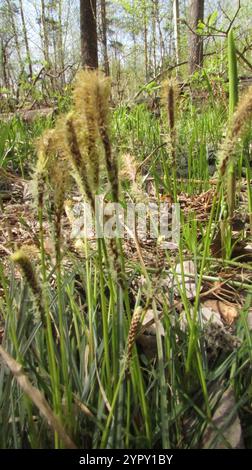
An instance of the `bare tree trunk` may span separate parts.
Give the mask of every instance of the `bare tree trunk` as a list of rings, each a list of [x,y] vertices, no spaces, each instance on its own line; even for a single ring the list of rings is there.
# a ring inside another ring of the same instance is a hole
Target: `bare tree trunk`
[[[7,0],[7,2],[11,27],[13,34],[15,43],[16,51],[18,56],[19,64],[21,72],[23,71],[22,59],[21,54],[20,46],[18,36],[18,34],[15,21],[13,10],[10,0]]]
[[[10,87],[10,83],[8,69],[7,47],[7,44],[4,44],[4,42],[2,38],[1,40],[1,67],[3,75],[3,84],[6,89],[9,89]]]
[[[49,49],[50,66],[53,76],[49,78],[53,84],[53,89],[56,90],[57,88],[57,80],[56,76],[58,71],[59,60],[58,35],[58,31],[59,25],[58,20],[57,1],[55,2],[50,1],[46,6],[47,8],[47,15],[45,19],[48,33]]]
[[[98,68],[98,52],[97,37],[96,14],[96,0],[80,0],[80,20],[81,42],[81,56],[82,66],[92,68]]]
[[[165,47],[164,46],[164,42],[162,32],[160,15],[160,11],[159,0],[154,0],[155,6],[155,12],[156,24],[158,29],[159,41],[160,62],[161,65],[163,65],[164,51]]]
[[[53,66],[50,53],[50,40],[49,42],[50,34],[50,24],[48,20],[49,20],[50,15],[49,13],[51,5],[50,4],[46,5],[45,0],[41,0],[41,12],[42,34],[42,44],[43,52],[46,64],[46,67],[50,73],[51,72],[53,71]],[[56,88],[55,85],[55,80],[53,76],[54,75],[50,75],[50,78],[51,88],[54,92]],[[54,50],[55,52],[55,47]]]
[[[191,0],[190,5],[190,27],[192,30],[189,34],[189,44],[190,48],[189,59],[189,74],[193,74],[196,70],[202,66],[203,62],[203,38],[194,32],[198,26],[199,20],[203,21],[204,15],[204,0]]]
[[[48,66],[50,67],[49,47],[49,33],[46,20],[46,13],[45,4],[44,0],[41,0],[41,18],[42,28],[43,34],[42,32],[43,43],[42,48],[43,46],[43,52],[45,60]]]
[[[108,51],[107,44],[107,26],[106,5],[106,0],[100,0],[101,14],[101,35],[103,51],[104,70],[107,77],[110,74],[109,65]]]
[[[152,42],[153,60],[153,72],[155,77],[157,73],[157,64],[156,45],[156,25],[157,27],[156,20],[156,1],[154,0],[152,0]]]
[[[58,41],[58,49],[59,61],[61,72],[62,72],[60,76],[61,84],[63,87],[65,84],[65,72],[63,71],[65,66],[64,50],[63,37],[63,33],[62,14],[62,0],[59,0],[58,11],[58,38],[57,43]]]
[[[27,61],[28,61],[29,73],[31,79],[33,74],[32,67],[31,55],[30,53],[29,44],[28,40],[27,31],[24,14],[23,7],[23,1],[21,0],[19,0],[20,10],[21,19],[25,45]]]
[[[176,60],[176,64],[179,64],[180,62],[180,37],[179,18],[179,0],[173,0],[173,14],[174,34],[175,54]],[[178,67],[176,70],[177,74],[178,72]]]
[[[147,82],[149,77],[149,73],[148,66],[149,68],[148,53],[148,16],[146,4],[146,0],[144,0],[143,5],[143,14],[144,18],[143,19],[144,29],[143,34],[144,32],[144,54],[145,74],[145,81]]]
[[[58,59],[58,45],[57,38],[58,40],[58,35],[57,26],[56,28],[54,24],[50,29],[51,43],[53,51],[51,51],[50,56],[51,58],[53,54],[53,74],[56,76],[58,69],[58,64],[59,66]],[[57,81],[55,78],[55,86]]]

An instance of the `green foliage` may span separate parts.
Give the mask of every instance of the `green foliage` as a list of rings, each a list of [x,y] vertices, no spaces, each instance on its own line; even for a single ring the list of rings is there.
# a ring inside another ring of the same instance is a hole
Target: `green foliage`
[[[235,43],[233,33],[232,27],[228,34],[228,66],[229,88],[229,121],[231,122],[234,113],[238,102],[238,78],[237,63]],[[232,218],[235,206],[236,192],[236,169],[234,165],[235,164],[231,164],[227,180],[227,196],[228,210],[230,219]]]
[[[228,34],[228,62],[229,66],[228,70],[229,84],[229,116],[231,120],[233,114],[238,102],[238,77],[237,64],[236,51],[234,37],[233,33],[233,29],[231,29]]]
[[[158,90],[160,90],[160,85],[155,81],[153,81],[147,84],[143,87],[141,89],[142,92],[145,92],[149,94],[150,95],[154,93]]]
[[[44,245],[44,236],[54,232],[54,209],[46,202],[38,213],[40,231],[37,242],[40,248],[39,253],[31,257],[40,275],[47,326],[45,330],[34,310],[34,297],[25,280],[18,278],[11,262],[0,263],[0,314],[5,326],[3,346],[22,366],[31,383],[42,392],[64,427],[79,448],[193,448],[200,447],[205,429],[227,387],[232,383],[237,401],[237,409],[244,425],[246,445],[251,447],[251,364],[252,354],[248,315],[251,302],[251,280],[237,282],[235,286],[249,293],[237,323],[238,346],[228,351],[220,349],[214,357],[208,358],[205,331],[202,327],[200,301],[204,278],[221,283],[215,276],[218,269],[225,273],[227,266],[235,268],[240,264],[234,260],[220,262],[212,257],[210,247],[218,226],[218,221],[221,213],[223,192],[218,181],[217,191],[212,200],[207,220],[202,222],[195,211],[181,216],[181,239],[178,251],[163,250],[165,269],[169,269],[176,280],[175,265],[180,264],[182,272],[179,284],[180,305],[188,323],[188,329],[181,328],[182,315],[173,304],[178,295],[172,285],[165,294],[157,288],[165,278],[160,277],[160,266],[144,264],[120,251],[120,258],[127,274],[127,289],[123,292],[118,288],[104,241],[99,242],[95,248],[84,240],[81,256],[68,245],[58,245],[57,264]],[[178,194],[182,191],[185,197],[190,193],[198,197],[200,192],[209,189],[210,156],[214,162],[228,117],[222,79],[214,80],[211,66],[194,75],[191,85],[195,93],[192,100],[189,87],[179,99],[176,123],[178,176],[183,179],[175,182]],[[141,188],[146,199],[149,195],[146,181],[152,184],[150,198],[172,195],[173,171],[165,143],[167,128],[162,113],[160,119],[143,103],[117,107],[112,114],[112,138],[114,155],[122,158],[129,153],[136,161]],[[57,435],[50,430],[35,406],[29,400],[3,365],[0,369],[0,448],[60,448],[64,446]],[[32,141],[53,123],[41,117],[29,125],[17,118],[2,124],[0,132],[0,165],[28,176],[26,171],[35,161]],[[135,309],[146,304],[146,298],[150,298],[150,306],[156,320],[161,307],[165,337],[157,329],[156,342],[156,357],[153,361],[134,345],[129,377],[125,375],[125,361],[130,320]],[[188,256],[194,260],[198,275],[195,276],[196,294],[192,301],[187,298],[183,263]],[[249,189],[249,209],[251,214],[252,203],[250,186],[251,172],[249,163],[251,134],[247,133],[241,154],[246,156],[246,176]],[[121,204],[135,198],[131,186],[122,181]],[[68,110],[71,100],[68,88],[64,96],[56,95],[59,110]],[[149,98],[158,90],[159,85],[155,82],[142,88]],[[47,215],[46,232],[43,221]],[[248,265],[244,263],[243,267],[247,273]],[[209,24],[216,20],[209,18]]]
[[[0,279],[5,292],[1,304],[1,312],[5,320],[4,347],[25,366],[25,372],[34,385],[44,394],[52,407],[57,405],[62,422],[79,448],[91,449],[99,447],[114,448],[124,446],[135,449],[168,447],[175,448],[198,448],[208,418],[202,393],[201,382],[205,382],[210,391],[214,383],[218,383],[218,398],[215,391],[209,392],[207,399],[211,411],[215,409],[216,403],[228,385],[231,368],[241,413],[249,419],[247,407],[251,398],[250,384],[251,380],[251,335],[247,325],[248,304],[238,323],[239,336],[242,340],[239,348],[226,354],[222,352],[208,368],[201,368],[201,379],[197,364],[192,365],[189,376],[185,373],[185,361],[189,338],[181,329],[178,321],[171,325],[168,301],[163,300],[165,339],[157,338],[159,359],[158,366],[134,350],[130,377],[125,380],[123,365],[116,349],[116,321],[118,313],[114,300],[114,288],[112,279],[100,267],[99,255],[90,254],[88,264],[83,266],[82,261],[72,257],[71,271],[62,269],[61,289],[58,291],[64,306],[61,342],[64,349],[64,365],[57,338],[52,338],[51,346],[57,373],[54,381],[48,370],[48,355],[45,349],[45,332],[33,314],[33,303],[25,283],[15,280],[14,273],[7,277],[3,273],[3,268],[0,264]],[[25,396],[4,366],[0,369],[0,389],[1,423],[0,448],[51,448],[60,446],[34,406],[26,400]],[[47,258],[47,281],[45,293],[49,302],[55,335],[60,321],[59,303],[53,285],[53,266]],[[55,394],[63,392],[63,403],[55,401]],[[121,424],[115,420],[119,405],[121,412]],[[90,354],[91,336],[93,340],[95,358]],[[123,386],[124,400],[120,402],[119,388]],[[202,331],[197,328],[196,339],[202,338]],[[193,426],[183,427],[189,420],[193,422]],[[64,377],[64,367],[67,367],[67,383]],[[126,320],[123,328],[126,335],[128,328]],[[116,433],[119,428],[121,433],[119,440]],[[117,371],[119,363],[121,367],[119,377]],[[67,401],[70,393],[70,409]],[[93,320],[90,324],[89,314]]]
[[[33,166],[35,154],[34,147],[34,141],[41,133],[44,129],[51,126],[51,118],[36,118],[34,122],[28,125],[22,118],[17,116],[5,122],[1,122],[0,133],[0,166],[6,169],[7,168],[24,176]]]
[[[217,10],[215,11],[209,15],[209,16],[207,20],[208,27],[209,26],[214,26],[216,23],[218,16],[218,12]]]

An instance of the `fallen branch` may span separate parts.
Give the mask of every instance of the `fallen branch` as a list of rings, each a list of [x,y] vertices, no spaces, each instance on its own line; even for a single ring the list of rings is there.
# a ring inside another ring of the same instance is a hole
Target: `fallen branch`
[[[23,120],[27,122],[31,122],[39,116],[40,117],[47,117],[52,116],[54,111],[55,111],[55,108],[49,107],[45,107],[47,108],[29,109],[18,109],[16,112],[12,113],[4,113],[0,114],[0,120],[6,122],[10,121],[12,119],[17,116],[20,116]]]
[[[68,435],[59,420],[50,407],[48,403],[42,394],[38,389],[33,386],[25,374],[21,365],[4,350],[2,346],[0,346],[0,355],[6,365],[10,370],[14,376],[20,386],[25,393],[32,401],[36,405],[40,412],[46,419],[49,425],[53,431],[57,433],[59,437],[65,445],[65,448],[72,449],[77,449],[77,447]]]

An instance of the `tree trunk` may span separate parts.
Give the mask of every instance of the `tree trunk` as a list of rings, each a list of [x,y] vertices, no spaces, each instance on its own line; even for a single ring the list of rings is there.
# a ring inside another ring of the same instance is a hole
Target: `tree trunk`
[[[174,34],[175,53],[176,61],[176,65],[178,65],[180,61],[180,37],[179,18],[179,0],[173,0],[173,14]],[[178,75],[178,69],[177,67],[176,72]]]
[[[97,38],[96,15],[96,0],[80,0],[80,20],[81,42],[81,56],[82,66],[85,67],[94,68],[92,69],[98,68],[98,51]]]
[[[103,53],[104,71],[106,76],[109,76],[110,73],[109,68],[109,62],[107,44],[107,26],[106,5],[106,0],[100,0],[101,12],[101,37],[102,41]]]
[[[21,19],[25,45],[27,61],[28,62],[29,72],[30,77],[31,79],[33,74],[32,67],[31,55],[30,53],[29,44],[28,40],[27,31],[24,14],[23,5],[23,1],[21,0],[19,0],[20,10]]]
[[[49,46],[49,33],[47,25],[46,16],[46,9],[44,0],[41,0],[41,16],[42,28],[43,50],[44,57],[47,64],[47,67],[50,68]]]
[[[62,0],[59,0],[58,11],[58,34],[57,38],[58,48],[59,61],[61,72],[62,72],[60,76],[61,86],[63,87],[65,84],[65,72],[63,71],[65,67],[64,45],[63,38],[63,30],[62,9]]]
[[[147,9],[146,0],[143,0],[142,6],[143,24],[143,30],[144,50],[144,58],[145,76],[145,80],[147,83],[149,75],[148,70],[149,66],[148,55],[148,13]]]
[[[10,0],[7,0],[8,9],[11,28],[14,38],[16,50],[18,57],[19,64],[21,72],[22,74],[24,67],[23,69],[23,64],[21,54],[20,46],[18,37],[18,33],[16,25],[15,18],[12,5]]]
[[[7,49],[7,45],[5,45],[3,39],[1,39],[1,66],[3,77],[3,84],[6,89],[8,89],[10,88],[10,84],[8,70],[8,66]]]
[[[161,67],[163,64],[164,52],[165,46],[164,48],[164,43],[161,25],[160,13],[160,9],[159,0],[155,0],[155,11],[156,23],[158,31],[159,41],[159,48],[158,48],[160,55],[160,63]]]
[[[157,73],[157,63],[156,44],[156,25],[157,27],[156,20],[156,1],[154,0],[152,0],[152,10],[151,14],[152,18],[152,46],[153,64],[153,73],[155,77]]]
[[[189,74],[192,74],[203,65],[203,38],[195,32],[198,26],[199,20],[203,21],[204,15],[204,0],[191,0],[190,5],[190,26],[191,30],[189,34],[189,45],[190,49],[189,58]]]

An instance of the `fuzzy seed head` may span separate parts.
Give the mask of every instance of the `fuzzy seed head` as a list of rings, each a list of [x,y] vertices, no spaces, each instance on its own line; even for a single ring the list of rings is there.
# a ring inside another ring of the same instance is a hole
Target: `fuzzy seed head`
[[[139,326],[143,310],[140,306],[135,309],[132,318],[128,335],[127,346],[126,368],[126,373],[128,373],[130,368],[130,361],[131,363],[133,349],[135,342]]]
[[[172,159],[172,163],[175,168],[176,166],[176,126],[175,128],[176,120],[176,110],[178,98],[178,87],[177,83],[175,79],[171,78],[163,82],[162,87],[162,102],[164,111],[168,121],[169,133],[167,143]]]
[[[175,125],[175,119],[176,109],[178,98],[178,85],[176,80],[172,78],[171,78],[167,80],[165,80],[162,84],[162,88],[161,97],[163,108],[168,119],[169,128],[170,130],[174,129]]]
[[[231,162],[233,162],[235,157],[235,151],[236,145],[239,139],[242,135],[247,123],[251,120],[252,114],[252,87],[250,87],[246,94],[242,97],[238,104],[236,111],[233,116],[227,135],[220,149],[219,156],[219,171],[221,176],[224,176]]]
[[[24,250],[21,249],[11,255],[11,259],[14,263],[18,265],[23,275],[33,294],[36,305],[43,325],[45,325],[45,313],[43,303],[42,293],[42,289],[32,264],[30,260],[26,254]]]
[[[62,134],[61,126],[58,124],[54,130],[46,130],[37,143],[38,157],[35,173],[35,189],[38,195],[38,205],[42,207],[46,183],[48,191],[47,194],[53,202],[55,207],[59,210],[60,207],[62,207],[66,191],[70,183],[68,162],[66,156],[66,148],[64,144],[64,140]]]
[[[81,193],[86,195],[88,199],[91,204],[93,211],[95,207],[95,201],[92,187],[89,180],[88,173],[88,165],[83,156],[81,152],[75,127],[74,122],[74,114],[67,115],[66,124],[66,137],[69,150],[68,154],[73,168],[74,176]]]
[[[107,133],[110,89],[110,80],[98,71],[86,70],[82,70],[77,74],[75,86],[74,90],[75,122],[76,129],[82,154],[84,155],[89,164],[89,177],[92,181],[93,187],[96,191],[99,183],[99,169],[100,165],[99,156],[99,147],[98,143],[99,137],[104,143],[104,133]]]

